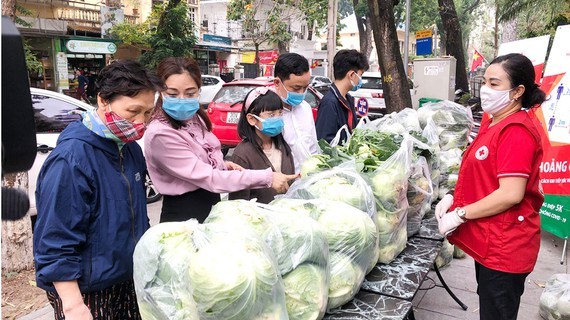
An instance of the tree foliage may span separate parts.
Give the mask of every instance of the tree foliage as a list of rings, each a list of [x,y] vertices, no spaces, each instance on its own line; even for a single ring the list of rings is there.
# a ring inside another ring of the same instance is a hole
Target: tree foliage
[[[189,16],[187,2],[171,0],[166,6],[160,17],[158,24],[155,30],[151,32],[148,42],[152,50],[143,53],[139,59],[144,64],[150,69],[154,69],[159,62],[168,57],[191,56],[194,47],[197,41],[194,31],[195,27]]]
[[[153,8],[150,16],[143,22],[139,24],[133,24],[125,22],[123,23],[114,25],[109,31],[110,37],[113,39],[121,40],[125,44],[147,48],[151,48],[151,43],[150,41],[153,34],[155,34],[161,16],[164,11],[165,5],[162,3],[157,3]]]

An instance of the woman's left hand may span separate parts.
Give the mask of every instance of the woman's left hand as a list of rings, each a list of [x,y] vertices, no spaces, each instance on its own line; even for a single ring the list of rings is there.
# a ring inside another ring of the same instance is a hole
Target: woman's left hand
[[[237,164],[231,161],[225,161],[225,165],[228,171],[229,170],[234,170],[243,171],[244,169],[244,168]]]

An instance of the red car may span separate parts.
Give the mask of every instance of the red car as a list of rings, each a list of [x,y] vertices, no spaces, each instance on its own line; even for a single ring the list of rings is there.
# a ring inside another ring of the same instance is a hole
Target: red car
[[[273,79],[268,78],[262,79],[248,79],[232,81],[224,84],[207,108],[207,112],[212,123],[212,131],[222,143],[222,151],[226,154],[229,148],[237,146],[242,140],[239,136],[237,130],[237,126],[242,108],[242,103],[247,93],[254,88],[259,86],[274,87]],[[323,95],[313,88],[309,86],[304,100],[308,102],[312,109],[314,119],[316,119],[318,105]]]

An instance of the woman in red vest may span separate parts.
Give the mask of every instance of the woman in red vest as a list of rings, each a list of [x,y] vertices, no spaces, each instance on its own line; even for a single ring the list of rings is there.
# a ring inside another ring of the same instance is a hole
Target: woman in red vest
[[[531,60],[520,54],[509,54],[495,58],[484,73],[484,84],[481,88],[481,106],[491,117],[483,123],[477,137],[464,153],[457,184],[454,194],[445,196],[435,209],[441,234],[448,235],[448,240],[474,258],[480,307],[480,320],[516,319],[526,277],[533,270],[540,247],[540,222],[539,211],[544,199],[539,180],[539,168],[542,158],[542,148],[539,134],[525,110],[538,105],[544,101],[545,95],[534,82],[535,74]]]

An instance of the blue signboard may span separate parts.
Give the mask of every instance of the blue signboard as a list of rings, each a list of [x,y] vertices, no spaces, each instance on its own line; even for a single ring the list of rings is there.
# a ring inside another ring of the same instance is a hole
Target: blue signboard
[[[369,104],[366,98],[360,97],[356,102],[356,113],[360,116],[362,117],[367,115],[369,110]]]
[[[222,36],[206,34],[203,35],[203,40],[206,41],[211,42],[220,43],[228,45],[231,45],[231,38]]]
[[[416,39],[416,55],[428,55],[432,54],[433,39],[430,37],[427,38],[422,38]]]

